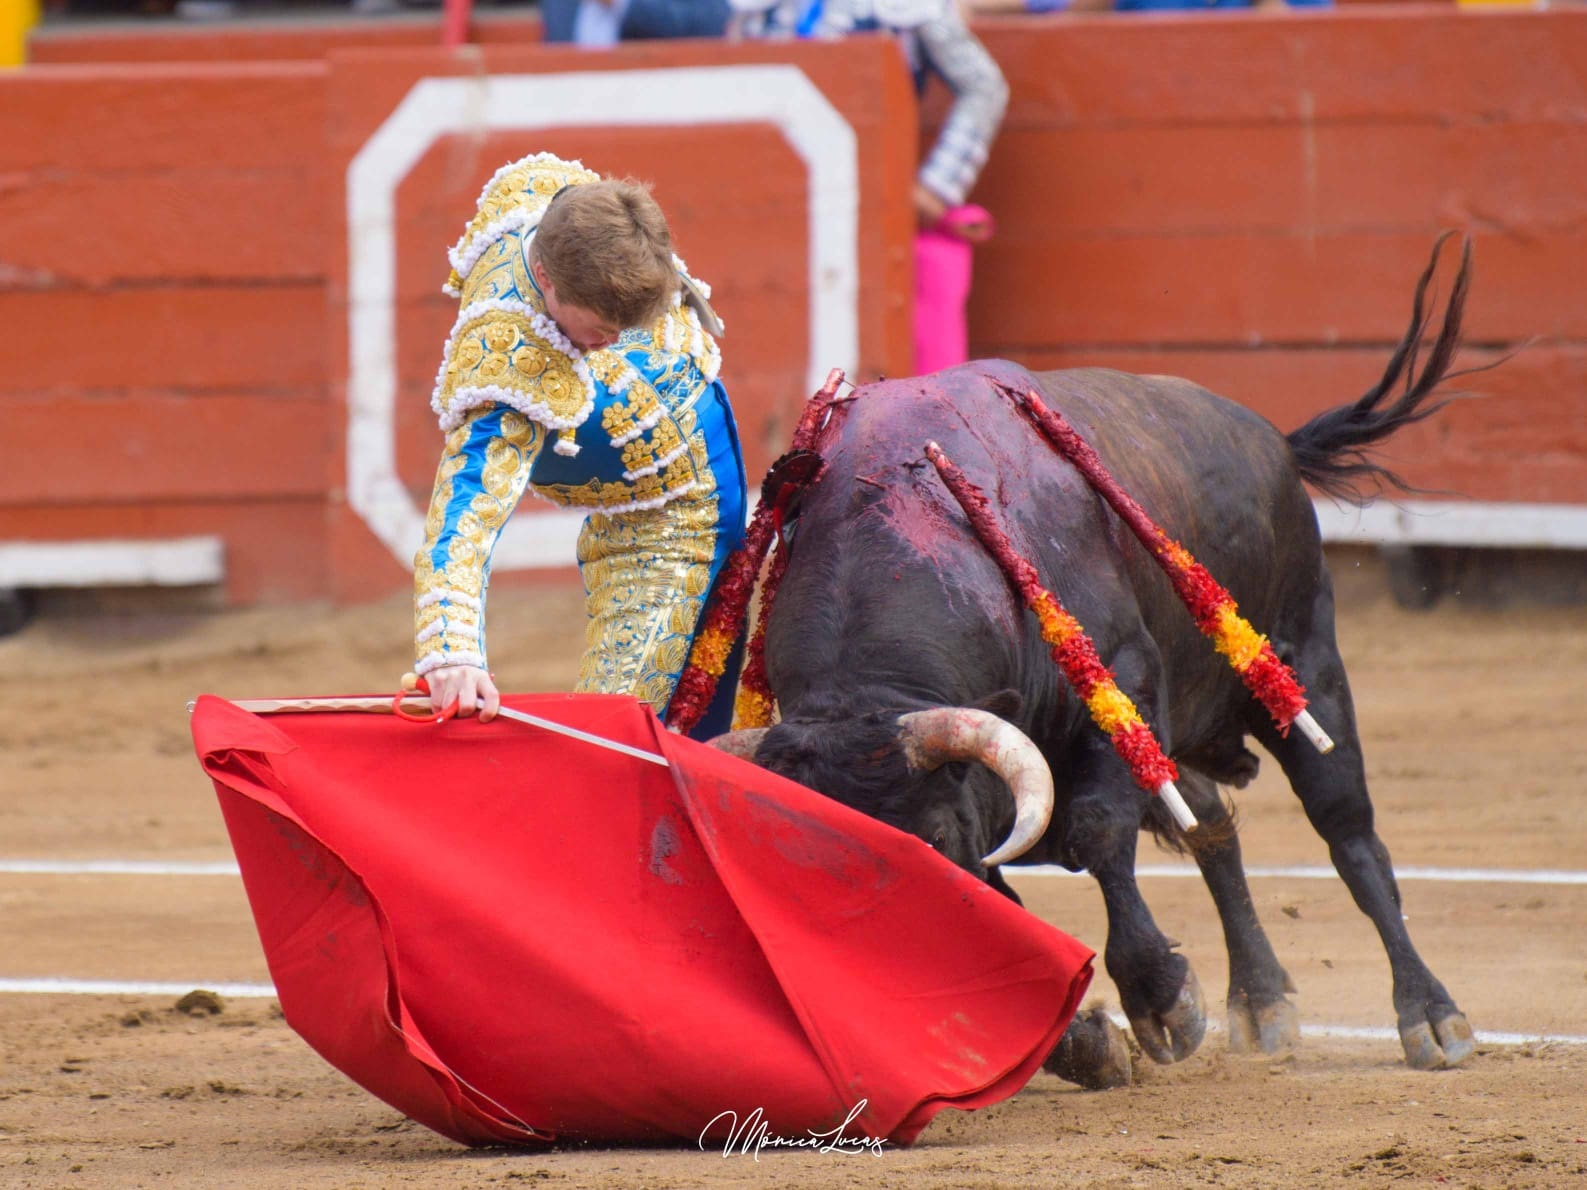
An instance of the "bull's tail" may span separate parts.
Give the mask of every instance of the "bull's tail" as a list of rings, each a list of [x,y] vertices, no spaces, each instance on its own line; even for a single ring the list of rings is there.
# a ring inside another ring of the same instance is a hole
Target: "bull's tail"
[[[1442,409],[1456,394],[1445,393],[1433,399],[1440,384],[1452,377],[1449,368],[1459,344],[1462,315],[1471,275],[1471,242],[1464,239],[1461,260],[1440,329],[1424,365],[1418,370],[1418,354],[1431,314],[1425,311],[1425,300],[1444,242],[1453,232],[1446,232],[1435,245],[1431,258],[1416,287],[1410,326],[1395,350],[1379,383],[1356,402],[1323,412],[1286,436],[1303,477],[1322,492],[1359,505],[1371,500],[1385,483],[1409,492],[1413,488],[1392,471],[1371,460],[1370,449],[1402,427],[1426,419]],[[1390,399],[1392,392],[1404,385],[1399,397]],[[1373,489],[1364,491],[1362,484],[1370,479]]]

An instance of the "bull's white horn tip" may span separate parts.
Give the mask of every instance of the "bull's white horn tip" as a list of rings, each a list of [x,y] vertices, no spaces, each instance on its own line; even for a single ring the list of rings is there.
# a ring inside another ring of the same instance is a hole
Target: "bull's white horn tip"
[[[1004,845],[981,859],[983,865],[989,868],[996,867],[1018,857],[1019,851]]]

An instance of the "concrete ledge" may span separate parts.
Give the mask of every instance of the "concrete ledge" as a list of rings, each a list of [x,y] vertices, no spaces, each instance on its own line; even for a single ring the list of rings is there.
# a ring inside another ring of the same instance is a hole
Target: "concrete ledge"
[[[1361,509],[1323,499],[1313,501],[1324,542],[1345,545],[1409,545],[1495,547],[1527,549],[1587,549],[1587,505],[1559,504],[1491,503],[1457,501],[1383,500]]]
[[[198,536],[163,540],[101,540],[66,542],[0,542],[0,588],[131,586],[189,586],[220,583],[225,576],[224,543],[219,536]]]

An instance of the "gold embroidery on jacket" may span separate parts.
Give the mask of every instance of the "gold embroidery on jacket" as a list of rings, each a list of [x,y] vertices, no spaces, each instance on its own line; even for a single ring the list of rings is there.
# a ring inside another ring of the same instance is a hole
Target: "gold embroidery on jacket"
[[[566,422],[575,419],[588,400],[588,393],[569,356],[551,346],[535,329],[530,315],[493,308],[464,323],[455,333],[438,398],[442,411],[449,410],[459,389],[489,389],[498,401],[522,402],[531,409],[543,408],[550,417]]]

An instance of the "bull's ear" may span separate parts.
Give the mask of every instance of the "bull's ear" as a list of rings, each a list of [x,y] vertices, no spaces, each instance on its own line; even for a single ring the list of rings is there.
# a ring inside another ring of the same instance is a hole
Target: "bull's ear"
[[[820,470],[823,462],[822,458],[817,452],[809,450],[795,450],[784,454],[774,461],[762,482],[761,493],[762,502],[776,507],[783,488],[791,484],[795,490],[807,486]]]
[[[977,709],[981,709],[1011,721],[1017,718],[1023,709],[1024,698],[1016,689],[1005,688],[974,704]]]

